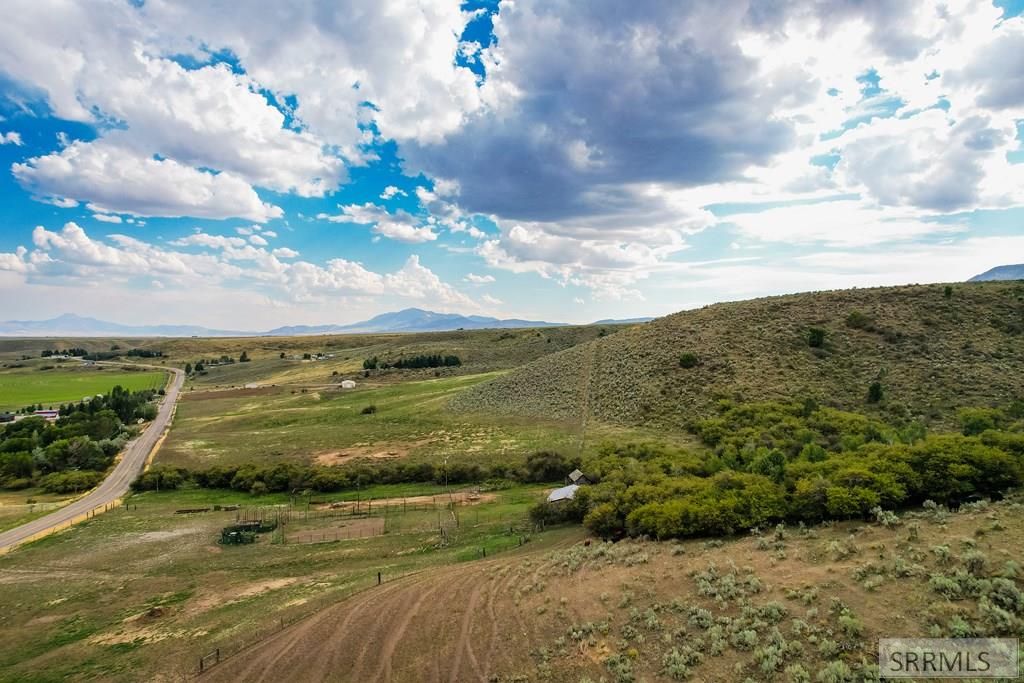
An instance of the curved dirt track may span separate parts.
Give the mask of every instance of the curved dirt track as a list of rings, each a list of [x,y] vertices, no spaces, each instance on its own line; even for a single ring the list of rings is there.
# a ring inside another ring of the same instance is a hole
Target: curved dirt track
[[[489,681],[493,675],[524,670],[523,656],[537,636],[514,601],[516,587],[536,575],[540,565],[525,566],[520,556],[466,563],[424,572],[363,592],[303,620],[220,664],[199,678],[203,682],[358,681],[421,681],[440,682]]]

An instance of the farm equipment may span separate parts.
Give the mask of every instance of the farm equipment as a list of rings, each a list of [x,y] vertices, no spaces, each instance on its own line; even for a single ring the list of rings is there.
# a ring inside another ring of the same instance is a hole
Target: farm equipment
[[[238,545],[254,543],[258,534],[272,531],[277,527],[278,523],[276,519],[270,520],[264,519],[237,523],[223,528],[220,543],[224,545]]]

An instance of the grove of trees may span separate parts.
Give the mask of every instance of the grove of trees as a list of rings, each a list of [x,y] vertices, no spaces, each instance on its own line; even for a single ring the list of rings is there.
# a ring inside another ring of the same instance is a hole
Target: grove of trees
[[[1024,465],[1024,404],[1016,402],[1006,410],[972,409],[959,411],[962,433],[928,435],[919,423],[891,426],[865,416],[815,405],[774,403],[742,404],[723,402],[717,417],[694,421],[688,427],[708,448],[701,452],[650,444],[606,444],[582,469],[600,483],[580,489],[571,504],[540,505],[534,518],[581,521],[601,537],[640,536],[663,538],[732,534],[773,523],[868,517],[874,508],[890,509],[932,501],[952,507],[982,497],[996,497],[1009,488],[1021,485]]]
[[[375,356],[365,359],[363,365],[363,369],[387,369],[391,368],[404,369],[415,369],[445,367],[456,367],[461,365],[461,361],[457,355],[423,354],[414,356],[405,356],[393,361],[382,360]]]
[[[149,390],[130,392],[117,385],[110,393],[85,402],[61,405],[59,421],[51,423],[40,417],[30,417],[6,425],[0,432],[0,486],[7,488],[23,488],[36,483],[47,491],[68,492],[89,488],[101,479],[114,458],[135,431],[129,425],[139,419],[152,419],[156,414],[156,407],[151,401],[156,392]]]

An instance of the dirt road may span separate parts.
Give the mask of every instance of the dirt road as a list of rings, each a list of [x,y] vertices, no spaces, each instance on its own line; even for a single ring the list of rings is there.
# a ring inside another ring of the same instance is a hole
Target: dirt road
[[[95,489],[81,498],[50,514],[0,534],[0,551],[17,545],[39,534],[60,526],[77,517],[115,501],[126,493],[131,483],[143,468],[152,449],[169,424],[178,395],[184,380],[184,372],[178,369],[161,366],[141,366],[170,371],[173,375],[155,419],[142,434],[127,444],[119,462],[104,481]]]
[[[525,555],[472,562],[431,570],[370,589],[297,623],[214,667],[199,679],[205,683],[237,681],[275,683],[282,681],[352,681],[358,683],[405,681],[457,682],[494,680],[493,676],[531,669],[534,665],[521,657],[540,641],[536,615],[523,614],[515,596],[518,588],[532,581],[545,565],[538,552],[531,563],[521,562]]]

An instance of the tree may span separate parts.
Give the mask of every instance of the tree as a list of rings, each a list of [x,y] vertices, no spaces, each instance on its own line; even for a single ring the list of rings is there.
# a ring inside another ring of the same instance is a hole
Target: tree
[[[563,480],[578,464],[575,460],[570,460],[560,453],[552,451],[538,451],[528,455],[525,464],[525,472],[527,481],[536,482],[549,482]]]
[[[849,313],[845,320],[845,324],[852,329],[871,330],[873,329],[873,321],[868,315],[858,310],[854,310]]]
[[[944,298],[948,299],[952,299],[951,298],[953,294],[953,287],[950,285],[946,285],[944,288]]]
[[[815,327],[809,329],[807,338],[809,346],[813,348],[821,348],[825,345],[826,332],[824,329]]]
[[[879,381],[874,381],[869,387],[867,399],[868,403],[879,403],[883,397],[883,387]]]
[[[185,365],[184,371],[186,375],[191,375],[193,370],[192,364],[187,362]]]
[[[249,362],[250,358],[248,356],[246,351],[243,351],[240,356],[239,358],[239,362]]]
[[[971,436],[978,435],[987,430],[999,428],[1004,419],[1004,415],[1001,410],[988,408],[963,408],[957,411],[957,417],[964,435]]]

